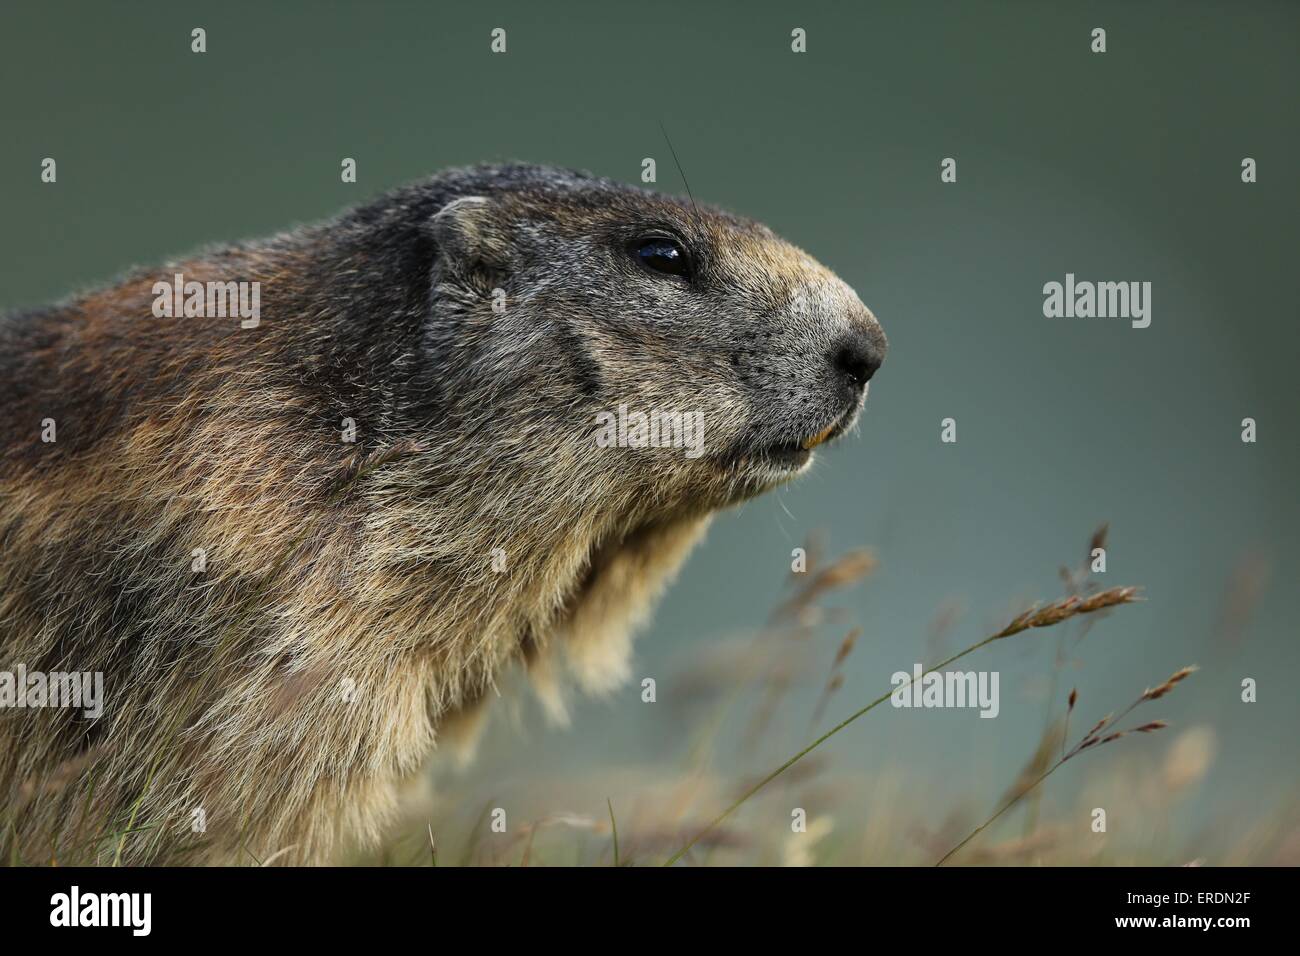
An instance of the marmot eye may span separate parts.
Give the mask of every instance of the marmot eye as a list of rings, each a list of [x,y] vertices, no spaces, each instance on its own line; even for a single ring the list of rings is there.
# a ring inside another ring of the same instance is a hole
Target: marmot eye
[[[669,238],[653,237],[640,240],[633,245],[632,253],[644,266],[652,270],[690,279],[690,264],[685,250],[679,242]]]

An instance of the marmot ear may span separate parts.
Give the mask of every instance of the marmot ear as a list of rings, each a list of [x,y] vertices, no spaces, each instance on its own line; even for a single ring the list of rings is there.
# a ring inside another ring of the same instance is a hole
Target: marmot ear
[[[498,212],[493,201],[478,195],[459,198],[447,204],[431,219],[430,228],[440,259],[444,257],[453,268],[466,271],[478,268],[501,269],[506,265],[508,257],[508,243],[496,220]]]

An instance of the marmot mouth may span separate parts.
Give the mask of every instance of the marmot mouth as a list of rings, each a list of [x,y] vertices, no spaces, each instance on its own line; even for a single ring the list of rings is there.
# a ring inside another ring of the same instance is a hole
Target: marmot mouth
[[[806,446],[801,442],[786,442],[761,449],[754,457],[758,461],[764,464],[791,469],[801,468],[810,458],[812,454],[811,446]]]
[[[839,436],[845,429],[845,425],[851,416],[847,414],[841,414],[822,430],[799,439],[785,441],[759,449],[753,457],[763,463],[796,470],[803,467],[811,457],[813,449]]]
[[[807,438],[801,443],[801,447],[806,450],[810,450],[823,443],[829,439],[836,431],[840,424],[840,419],[837,419],[821,431],[814,435]]]

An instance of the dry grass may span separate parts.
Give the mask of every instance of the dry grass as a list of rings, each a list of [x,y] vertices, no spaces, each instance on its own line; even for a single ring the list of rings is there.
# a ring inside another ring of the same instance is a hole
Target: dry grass
[[[1163,729],[1169,725],[1165,721],[1156,720],[1125,730],[1115,730],[1117,723],[1122,720],[1135,708],[1143,703],[1159,699],[1197,669],[1193,665],[1177,670],[1168,680],[1154,688],[1149,688],[1117,716],[1112,714],[1103,718],[1072,748],[1033,779],[1018,786],[1010,799],[990,817],[939,859],[936,865],[943,865],[1026,795],[1040,785],[1052,774],[1067,762],[1089,748],[1113,742],[1131,733],[1148,733]],[[1072,711],[1077,699],[1077,691],[1071,691],[1067,712]]]
[[[377,862],[426,865],[641,865],[725,861],[784,865],[902,863],[1100,863],[1300,862],[1300,800],[1261,815],[1237,845],[1216,845],[1213,833],[1194,846],[1182,847],[1167,833],[1079,841],[1076,827],[1039,816],[1044,782],[1068,762],[1131,735],[1150,735],[1169,726],[1161,718],[1124,725],[1132,711],[1162,699],[1196,670],[1186,666],[1099,721],[1067,749],[1068,732],[1081,698],[1072,687],[1060,709],[1048,707],[1039,744],[983,822],[973,827],[961,804],[944,806],[931,782],[907,777],[917,769],[884,764],[850,771],[817,751],[891,696],[893,689],[871,700],[768,771],[733,776],[713,770],[727,720],[749,710],[746,732],[728,756],[755,764],[774,724],[791,730],[790,692],[802,685],[821,689],[810,714],[813,728],[846,691],[846,664],[864,640],[861,629],[840,624],[846,613],[826,602],[869,579],[879,562],[869,550],[855,550],[828,561],[818,541],[808,542],[806,574],[791,574],[786,595],[752,638],[697,649],[675,687],[670,713],[690,746],[685,768],[666,761],[595,776],[529,777],[509,803],[536,808],[534,816],[514,817],[508,834],[487,834],[490,807],[506,802],[502,793],[472,795],[472,778],[443,793],[437,805],[449,815],[420,823],[409,838],[397,840]],[[1069,658],[1070,640],[1077,644],[1103,614],[1139,600],[1138,588],[1098,588],[1085,566],[1061,572],[1067,594],[1026,608],[999,630],[923,669],[928,675],[991,645],[1047,627],[1061,633],[1051,674],[1052,698]],[[1094,770],[1077,790],[1057,797],[1095,806],[1097,785],[1124,790],[1150,820],[1165,820],[1177,800],[1194,789],[1213,760],[1214,733],[1203,725],[1177,735],[1163,761],[1114,762],[1107,778]],[[788,814],[791,803],[824,809],[809,813],[807,833],[791,834],[787,826],[742,825],[740,810],[753,802],[762,806],[750,819]],[[135,822],[128,819],[121,826],[86,843],[94,860],[112,863]],[[956,626],[960,613],[950,600],[936,614],[925,646],[935,649]],[[994,842],[989,838],[996,822],[1022,804],[1026,809],[1022,833]],[[829,666],[815,667],[819,636],[834,627]],[[63,786],[64,773],[55,772],[32,788]],[[1089,540],[1089,550],[1105,544],[1108,529],[1103,525]],[[460,806],[482,808],[476,819],[460,819]],[[579,813],[560,808],[589,804],[597,793],[601,804]],[[701,819],[701,807],[725,808]],[[854,808],[873,807],[864,821]],[[1238,617],[1245,600],[1232,602]]]
[[[890,696],[877,697],[785,760],[754,774],[743,770],[770,751],[773,737],[803,725],[791,693],[796,687],[815,691],[812,725],[848,692],[845,663],[864,646],[863,632],[839,623],[845,615],[832,605],[837,594],[868,580],[877,563],[869,551],[855,551],[831,561],[813,540],[806,575],[792,575],[787,594],[759,630],[747,639],[715,642],[689,651],[680,676],[665,685],[674,688],[666,737],[683,741],[685,766],[661,752],[650,762],[548,776],[543,770],[522,776],[513,792],[503,793],[491,767],[482,768],[482,780],[493,780],[493,799],[544,821],[559,807],[589,807],[591,826],[585,830],[520,831],[490,839],[473,837],[472,864],[519,865],[527,842],[532,865],[648,865],[679,862],[778,865],[960,862],[990,864],[1198,865],[1202,863],[1300,862],[1300,799],[1249,810],[1238,827],[1177,834],[1167,823],[1205,776],[1213,760],[1215,733],[1203,723],[1173,735],[1163,757],[1147,748],[1117,748],[1114,759],[1084,761],[1088,771],[1071,775],[1071,787],[1049,788],[1042,785],[1065,764],[1129,736],[1167,734],[1165,720],[1126,721],[1136,707],[1150,707],[1184,682],[1195,669],[1181,668],[1068,745],[1069,728],[1091,696],[1071,687],[1046,711],[1040,743],[984,821],[968,816],[979,785],[952,793],[948,769],[876,758],[863,767],[839,765],[821,746]],[[1067,594],[1016,613],[1004,627],[923,671],[930,674],[982,648],[1048,628],[1060,636],[1050,678],[1055,688],[1079,643],[1098,619],[1139,599],[1137,588],[1099,588],[1085,567],[1063,573]],[[1110,821],[1111,832],[1098,836],[1075,822],[1106,800],[1131,808]],[[455,837],[468,832],[455,807],[462,798],[454,787],[441,795],[441,832]],[[950,599],[935,616],[927,647],[955,628],[959,615]],[[791,834],[788,823],[791,806],[808,807],[807,833]],[[1023,832],[997,837],[995,826],[1023,809]],[[1089,549],[1106,544],[1105,525],[1089,539]],[[402,862],[406,850],[398,844],[389,861]],[[1053,796],[1041,811],[1039,802],[1048,790]],[[776,729],[755,736],[755,727]]]
[[[1132,602],[1136,599],[1137,589],[1133,587],[1119,587],[1100,591],[1086,598],[1074,596],[1029,609],[1016,617],[1002,630],[972,645],[937,664],[923,669],[921,677],[939,670],[996,641],[1010,637],[1033,628],[1049,627],[1083,614],[1088,614]],[[757,782],[666,860],[664,865],[671,866],[683,858],[703,835],[723,822],[757,793],[834,736],[891,697],[896,689],[891,688],[814,740]],[[903,687],[910,686],[914,679]]]

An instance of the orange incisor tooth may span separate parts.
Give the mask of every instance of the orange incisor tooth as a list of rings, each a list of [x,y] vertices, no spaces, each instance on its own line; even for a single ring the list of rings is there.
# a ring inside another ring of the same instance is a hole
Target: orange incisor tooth
[[[834,429],[836,423],[832,423],[819,433],[805,440],[802,447],[806,450],[811,449],[825,441]]]

